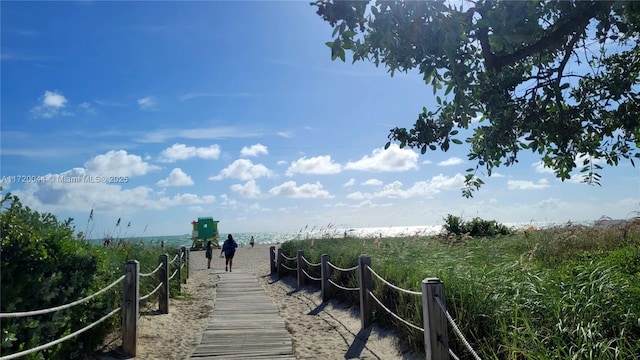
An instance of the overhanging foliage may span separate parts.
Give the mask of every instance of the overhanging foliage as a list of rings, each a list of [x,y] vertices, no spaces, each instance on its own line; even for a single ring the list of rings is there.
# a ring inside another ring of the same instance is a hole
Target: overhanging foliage
[[[539,154],[544,165],[552,169],[560,180],[570,179],[572,170],[580,168],[585,182],[599,185],[601,164],[616,166],[621,159],[627,159],[635,166],[633,158],[639,158],[640,130],[638,83],[640,72],[640,51],[637,43],[640,30],[640,4],[633,1],[604,2],[600,1],[325,1],[312,2],[318,14],[334,28],[334,39],[326,44],[331,48],[332,59],[346,60],[345,51],[352,51],[353,61],[366,60],[386,67],[392,76],[397,71],[418,70],[428,85],[432,85],[438,106],[433,109],[423,108],[412,128],[398,127],[391,130],[387,148],[393,140],[405,147],[419,148],[423,154],[429,149],[447,151],[452,143],[461,144],[458,129],[472,129],[472,135],[464,140],[471,146],[467,157],[477,165],[467,170],[466,185],[462,194],[468,197],[483,184],[478,170],[484,168],[489,177],[494,167],[517,164],[519,151],[524,150]]]

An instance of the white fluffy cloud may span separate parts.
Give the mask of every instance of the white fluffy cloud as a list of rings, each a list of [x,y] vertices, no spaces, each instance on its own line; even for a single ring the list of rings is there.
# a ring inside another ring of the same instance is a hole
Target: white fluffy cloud
[[[368,179],[362,183],[362,185],[371,186],[379,186],[383,184],[383,183],[381,180],[377,179]]]
[[[243,147],[241,150],[240,155],[245,157],[250,156],[255,157],[259,155],[267,155],[268,153],[268,148],[262,144],[258,143],[253,145],[249,147]]]
[[[340,173],[342,166],[332,161],[331,156],[318,156],[316,157],[308,158],[304,157],[293,162],[292,162],[286,172],[286,176],[292,176],[297,173],[322,175],[327,174],[335,174]]]
[[[240,159],[236,160],[224,169],[217,175],[209,178],[209,180],[220,180],[224,178],[233,178],[246,181],[257,179],[263,177],[272,177],[273,173],[262,164],[253,164],[249,159]]]
[[[438,163],[439,166],[453,166],[457,165],[465,163],[464,162],[464,160],[460,158],[456,157],[452,157],[450,158],[445,160]]]
[[[343,183],[343,187],[350,187],[354,185],[355,185],[356,181],[354,178],[349,179],[344,185]]]
[[[189,186],[194,184],[194,183],[191,177],[185,173],[179,168],[174,168],[168,177],[157,182],[158,186],[166,187],[173,186]]]
[[[315,184],[308,183],[297,186],[296,181],[288,181],[269,190],[270,195],[285,197],[296,198],[330,198],[332,197],[329,192],[323,189],[323,185],[319,182],[313,183]]]
[[[124,150],[112,151],[99,155],[86,162],[85,166],[88,171],[93,174],[105,176],[137,176],[144,175],[159,168],[158,166],[152,165],[145,161],[138,155],[129,154]]]
[[[44,95],[40,98],[40,104],[31,109],[31,113],[33,117],[38,118],[52,118],[59,115],[69,115],[71,114],[63,110],[65,109],[67,103],[67,99],[60,93],[56,91],[45,91]]]
[[[548,180],[543,178],[536,183],[532,181],[516,180],[508,180],[507,185],[508,189],[513,190],[535,190],[548,188],[550,186]]]
[[[261,192],[259,187],[254,180],[248,180],[244,185],[240,184],[235,184],[231,186],[231,190],[238,193],[245,198],[255,198],[260,196]]]
[[[214,160],[220,158],[221,150],[219,145],[212,145],[208,147],[195,147],[177,143],[161,152],[159,161],[170,163],[195,157]]]
[[[356,200],[378,198],[400,198],[429,197],[434,195],[443,191],[459,190],[464,185],[464,175],[458,174],[451,177],[441,174],[432,177],[430,181],[420,181],[415,183],[409,188],[403,190],[403,184],[398,180],[384,186],[382,190],[374,193],[369,193],[355,192],[348,195],[348,199]]]
[[[390,172],[405,171],[418,168],[417,167],[418,154],[410,149],[401,149],[397,144],[393,144],[387,149],[380,148],[374,150],[371,156],[365,156],[359,160],[354,162],[348,162],[344,168],[350,170],[355,170],[375,172]]]

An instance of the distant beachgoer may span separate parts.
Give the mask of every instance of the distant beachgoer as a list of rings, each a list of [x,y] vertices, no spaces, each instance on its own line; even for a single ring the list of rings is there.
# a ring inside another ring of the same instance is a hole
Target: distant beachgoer
[[[208,260],[207,265],[208,263],[208,269],[212,268],[211,267],[212,253],[212,241],[209,240],[206,245],[205,251],[205,255]]]
[[[253,236],[251,236],[250,241],[251,242],[249,242],[252,248],[254,247],[255,241]]]
[[[231,272],[232,265],[233,259],[236,249],[238,245],[233,238],[231,234],[228,234],[228,238],[223,244],[221,251],[222,255],[224,252],[225,260],[225,271]]]

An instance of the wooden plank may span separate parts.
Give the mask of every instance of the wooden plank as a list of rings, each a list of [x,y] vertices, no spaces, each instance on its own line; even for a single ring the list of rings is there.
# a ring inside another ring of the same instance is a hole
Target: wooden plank
[[[258,283],[254,275],[240,272],[233,273],[223,273],[217,284],[217,289],[215,305],[208,324],[203,333],[201,341],[190,358],[203,360],[210,359],[262,359],[287,360],[294,359],[291,336],[286,329],[284,320],[280,316],[272,300]]]

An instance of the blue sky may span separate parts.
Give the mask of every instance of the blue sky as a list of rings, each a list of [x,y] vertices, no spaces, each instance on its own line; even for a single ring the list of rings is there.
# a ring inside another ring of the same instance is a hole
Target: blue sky
[[[438,225],[448,213],[468,219],[477,216],[502,222],[555,222],[595,220],[601,217],[624,218],[640,208],[640,171],[624,161],[616,168],[604,167],[601,187],[582,184],[576,179],[561,182],[532,155],[523,153],[518,166],[498,168],[472,200],[460,196],[465,169],[476,165],[466,160],[467,149],[463,144],[445,152],[419,152],[394,146],[383,151],[391,127],[412,125],[423,106],[435,106],[433,91],[415,73],[390,75],[371,64],[331,61],[325,42],[331,40],[332,28],[315,14],[308,1],[248,2],[79,2],[2,2],[1,85],[1,171],[5,188],[34,209],[74,218],[77,231],[85,231],[91,208],[95,215],[88,228],[95,237],[113,233],[117,218],[130,236],[183,234],[190,232],[190,222],[203,215],[219,219],[221,232],[297,231],[304,227],[372,227]]]

